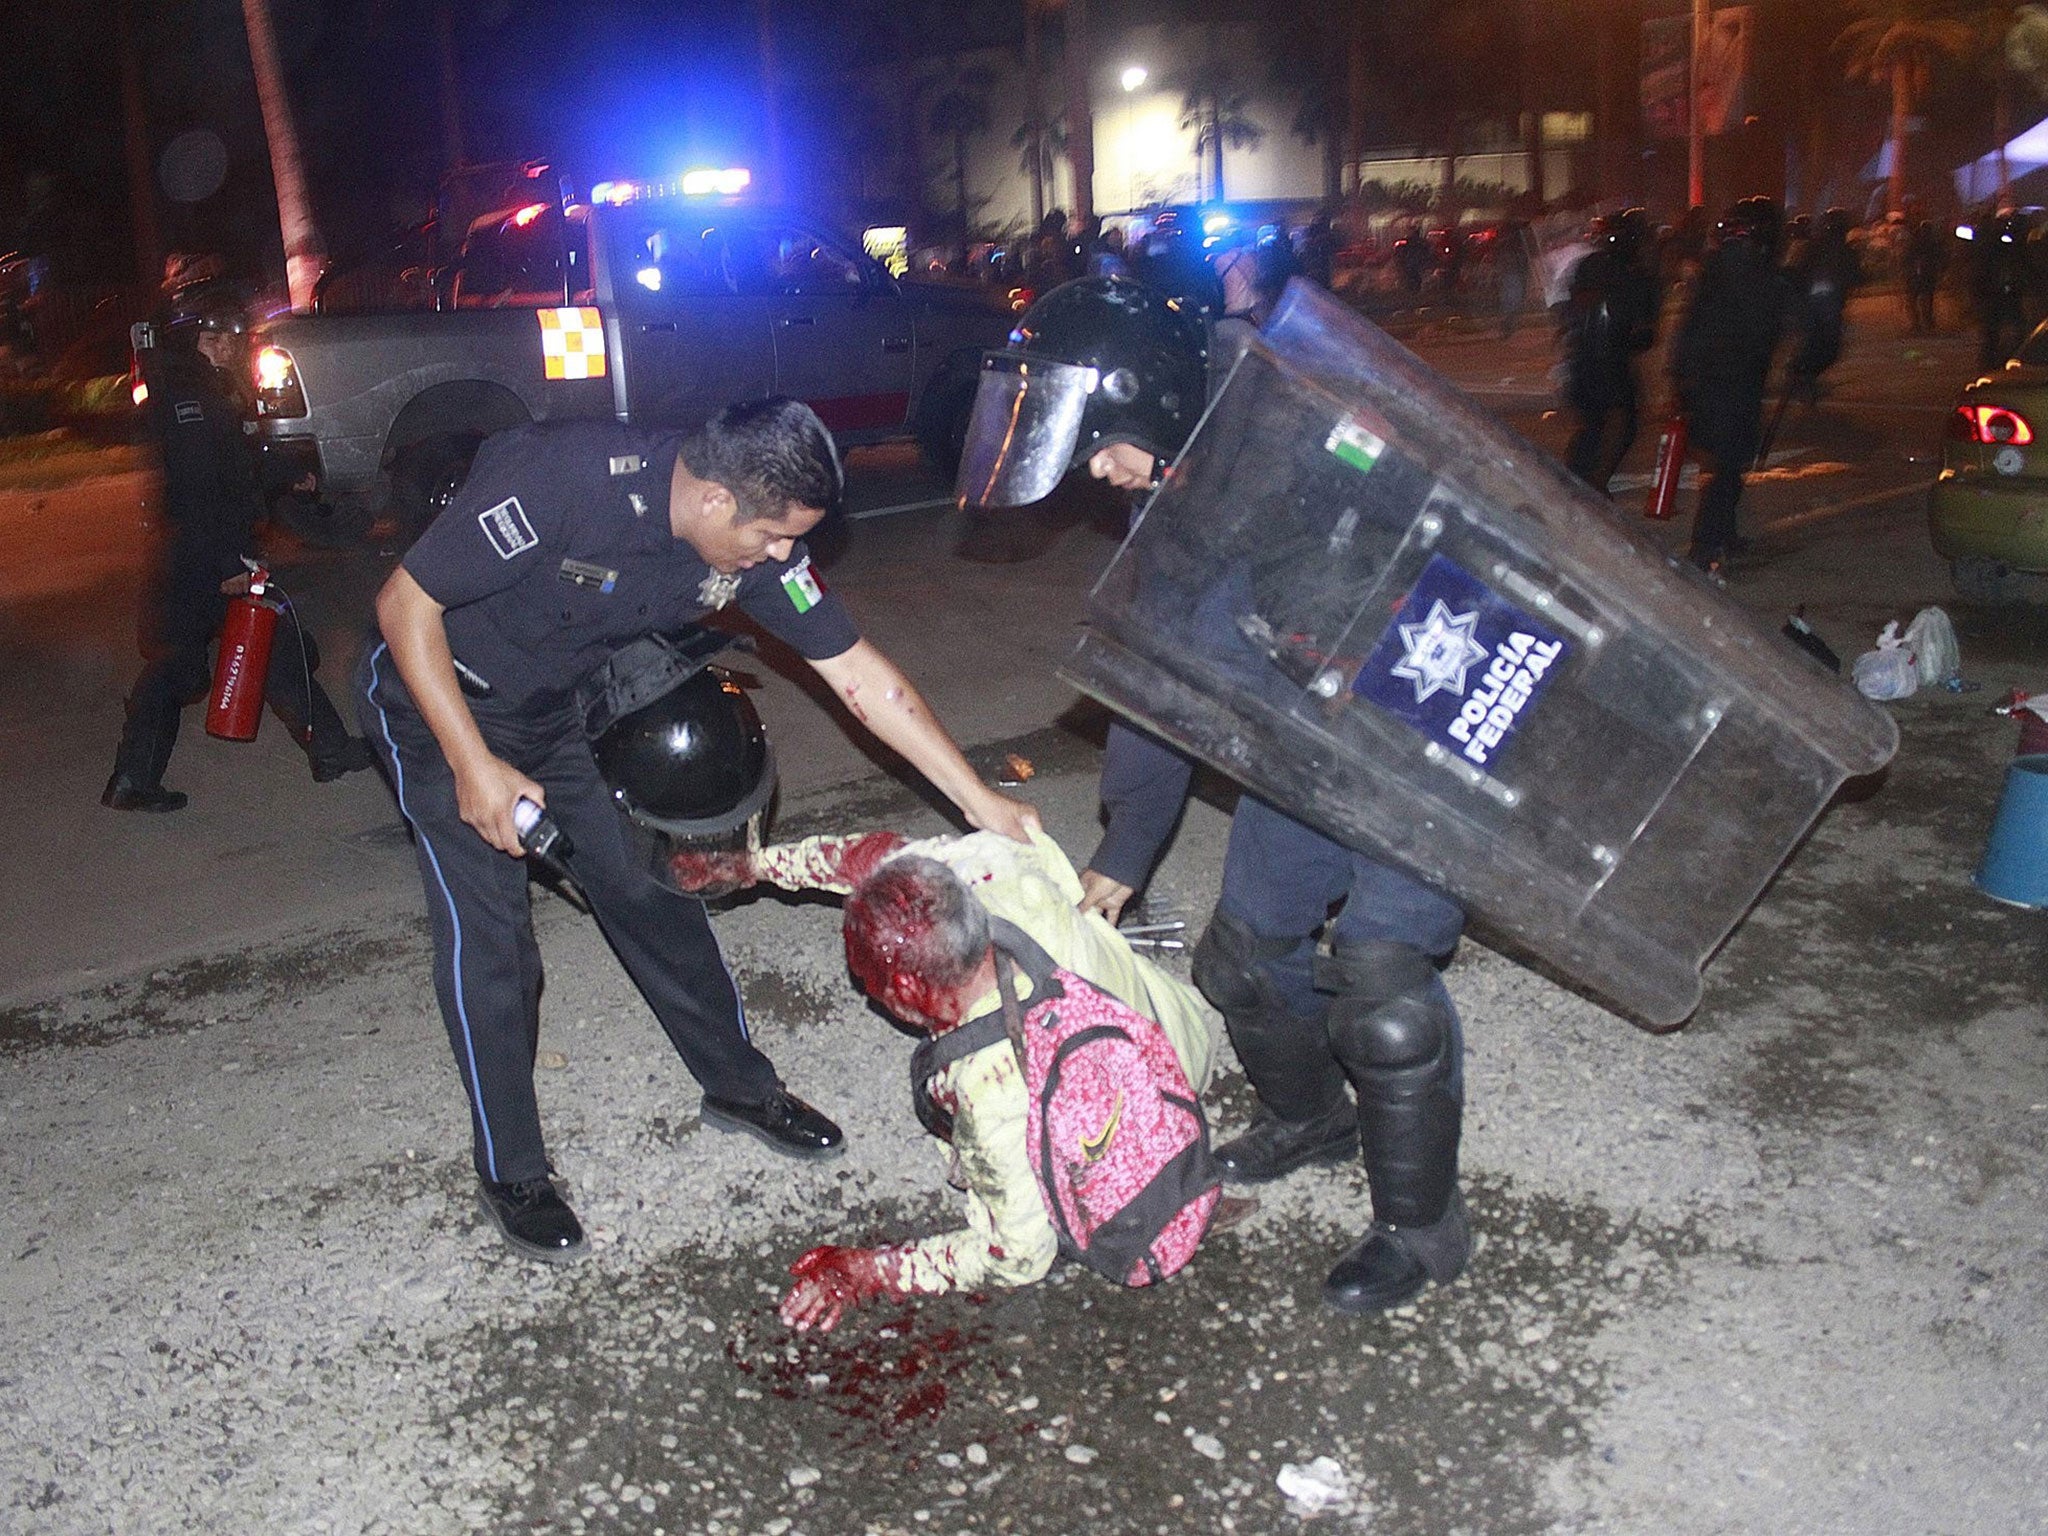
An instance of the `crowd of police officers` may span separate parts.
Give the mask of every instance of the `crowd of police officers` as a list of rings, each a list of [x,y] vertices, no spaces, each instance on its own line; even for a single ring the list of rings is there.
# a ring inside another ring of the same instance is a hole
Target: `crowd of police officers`
[[[773,755],[741,691],[709,667],[702,623],[730,604],[796,650],[863,725],[922,772],[974,826],[1026,839],[1037,815],[982,783],[906,676],[866,640],[812,566],[803,538],[840,500],[844,477],[830,433],[800,403],[740,402],[692,432],[663,435],[605,421],[521,428],[487,441],[465,486],[388,579],[354,687],[366,743],[350,735],[316,680],[311,639],[294,634],[274,652],[269,698],[307,747],[317,779],[379,761],[413,834],[434,941],[434,986],[469,1107],[483,1208],[515,1251],[558,1262],[588,1251],[543,1139],[534,1087],[542,967],[526,899],[527,853],[569,877],[704,1092],[703,1120],[795,1157],[833,1156],[842,1130],[787,1088],[755,1043],[702,902],[662,878],[677,852],[758,842],[773,789]],[[1220,1011],[1259,1105],[1250,1126],[1216,1150],[1229,1179],[1250,1185],[1359,1156],[1371,1191],[1371,1221],[1323,1284],[1330,1305],[1359,1314],[1397,1306],[1463,1272],[1472,1244],[1457,1174],[1463,1102],[1463,1026],[1440,975],[1465,922],[1452,896],[1247,793],[1235,813],[1218,906],[1193,956],[1196,981]],[[1186,441],[1243,330],[1108,266],[1042,297],[986,369],[962,472],[962,497],[988,507],[1035,501],[1077,467],[1141,498]],[[185,800],[161,784],[182,705],[205,687],[205,657],[259,506],[240,397],[246,315],[222,285],[174,295],[144,365],[165,464],[170,535],[149,617],[153,660],[135,689],[107,805],[173,811]],[[1799,324],[1809,390],[1840,349],[1840,311],[1799,319],[1798,280],[1842,298],[1854,284],[1832,217],[1789,277],[1777,205],[1758,197],[1737,205],[1704,256],[1672,356],[1675,388],[1710,467],[1692,557],[1714,567],[1739,546],[1733,519],[1743,471],[1756,455],[1766,379],[1783,329]],[[1637,359],[1655,336],[1658,302],[1646,222],[1635,209],[1605,223],[1562,311],[1577,474],[1602,489],[1638,427]],[[1159,862],[1189,788],[1193,765],[1173,746],[1117,724],[1102,774],[1108,830],[1084,878],[1087,906],[1113,923]]]

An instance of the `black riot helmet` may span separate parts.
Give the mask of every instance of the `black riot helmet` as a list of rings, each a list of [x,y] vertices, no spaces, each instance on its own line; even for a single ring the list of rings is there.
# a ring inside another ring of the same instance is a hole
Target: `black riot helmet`
[[[1127,442],[1162,459],[1172,459],[1184,445],[1206,405],[1208,335],[1201,317],[1186,304],[1127,277],[1088,277],[1056,287],[1024,313],[1005,350],[986,354],[956,487],[964,505],[1021,506],[1046,496],[1070,468],[1109,443]]]
[[[1648,214],[1644,208],[1637,206],[1621,210],[1606,222],[1605,238],[1609,248],[1624,262],[1633,262],[1640,252],[1649,234]]]
[[[1783,229],[1783,216],[1778,204],[1768,196],[1756,195],[1740,199],[1722,220],[1721,233],[1724,242],[1746,241],[1768,257],[1776,257]]]
[[[209,279],[183,286],[171,295],[163,312],[165,329],[171,338],[187,342],[195,341],[200,332],[210,332],[242,336],[247,334],[250,324],[247,304],[235,285],[221,279]]]
[[[654,878],[672,886],[678,856],[704,856],[758,848],[776,781],[773,754],[759,716],[739,684],[721,669],[703,666],[700,658],[694,665],[669,663],[670,672],[684,673],[646,702],[639,702],[631,683],[610,702],[634,705],[610,717],[585,705],[593,757]],[[641,675],[637,690],[641,696],[662,685],[659,665]],[[729,893],[731,886],[706,890],[699,880],[689,892],[706,898]]]

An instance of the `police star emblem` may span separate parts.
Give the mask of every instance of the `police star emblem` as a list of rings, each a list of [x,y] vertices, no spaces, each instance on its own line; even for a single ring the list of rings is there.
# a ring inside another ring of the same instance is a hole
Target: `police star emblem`
[[[1467,669],[1487,659],[1488,651],[1473,638],[1479,616],[1475,611],[1454,615],[1440,598],[1434,602],[1425,622],[1398,625],[1405,654],[1402,660],[1391,668],[1392,675],[1412,682],[1418,705],[1440,690],[1463,695]]]

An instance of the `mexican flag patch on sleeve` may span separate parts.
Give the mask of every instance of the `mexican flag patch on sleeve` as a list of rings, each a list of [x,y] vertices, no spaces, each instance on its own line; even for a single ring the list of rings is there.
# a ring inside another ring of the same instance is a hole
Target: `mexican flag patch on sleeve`
[[[810,557],[806,555],[803,559],[782,574],[780,578],[782,586],[796,612],[800,614],[807,612],[821,602],[825,591],[812,569]]]

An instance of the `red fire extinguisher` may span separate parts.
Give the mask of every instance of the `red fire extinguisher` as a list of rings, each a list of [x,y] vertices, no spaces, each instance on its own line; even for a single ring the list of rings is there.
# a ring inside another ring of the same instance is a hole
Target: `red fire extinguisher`
[[[269,572],[261,566],[251,562],[248,592],[231,599],[221,634],[204,729],[211,735],[228,740],[251,741],[257,736],[264,701],[265,683],[274,636],[282,606],[267,595]]]
[[[1669,419],[1659,439],[1654,476],[1644,510],[1645,518],[1658,521],[1670,520],[1675,514],[1677,490],[1686,454],[1688,433],[1685,415],[1674,413]]]

